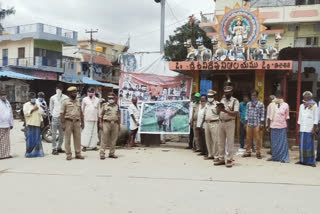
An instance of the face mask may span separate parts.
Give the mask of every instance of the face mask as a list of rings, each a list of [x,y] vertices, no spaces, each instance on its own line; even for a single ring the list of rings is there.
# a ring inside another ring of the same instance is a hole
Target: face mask
[[[77,96],[78,95],[70,95],[71,99],[75,100]]]
[[[89,92],[88,95],[90,97],[92,97],[96,94],[94,93],[93,93]]]
[[[109,99],[108,101],[111,105],[112,103],[113,105],[114,101],[113,99]]]
[[[208,102],[210,102],[210,103],[214,101],[214,98],[208,98]]]
[[[62,91],[60,89],[56,89],[56,93],[59,97],[60,96],[62,95]]]
[[[254,103],[255,101],[256,103],[257,99],[256,97],[252,97],[251,99]]]
[[[36,103],[36,98],[32,98],[31,101],[31,103],[34,103],[32,104]]]
[[[43,98],[39,98],[39,102],[43,102]]]
[[[6,100],[6,96],[4,95],[2,95],[1,98],[2,100]]]

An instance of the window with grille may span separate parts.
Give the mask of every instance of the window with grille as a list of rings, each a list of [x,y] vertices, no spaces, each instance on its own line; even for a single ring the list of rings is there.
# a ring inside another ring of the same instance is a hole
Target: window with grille
[[[25,48],[23,47],[19,48],[18,49],[18,57],[19,59],[24,58],[25,58]]]

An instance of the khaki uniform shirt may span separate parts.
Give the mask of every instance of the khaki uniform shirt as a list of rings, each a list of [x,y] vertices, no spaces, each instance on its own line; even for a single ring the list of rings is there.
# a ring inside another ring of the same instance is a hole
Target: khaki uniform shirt
[[[239,112],[239,102],[236,98],[232,97],[231,97],[229,101],[225,98],[222,99],[221,102],[222,103],[224,104],[226,110]],[[220,119],[223,121],[232,119],[236,119],[236,116],[232,116],[226,113],[222,112],[220,114]]]
[[[206,106],[205,115],[205,119],[206,121],[219,120],[220,118],[218,113],[217,115],[217,111],[216,109],[217,105],[217,101],[214,101],[212,104],[208,102]]]
[[[76,120],[80,120],[81,118],[81,107],[80,102],[76,99],[77,100],[73,100],[69,98],[68,99],[64,101],[61,107],[61,113],[64,114],[64,118],[67,119]]]
[[[199,108],[200,104],[201,103],[194,103],[193,106],[193,120],[196,121],[197,121]]]
[[[102,108],[101,108],[99,117],[103,119],[104,120],[110,121],[114,121],[115,122],[119,120],[120,112],[119,113],[119,108],[117,104],[112,104],[107,103],[103,104]]]

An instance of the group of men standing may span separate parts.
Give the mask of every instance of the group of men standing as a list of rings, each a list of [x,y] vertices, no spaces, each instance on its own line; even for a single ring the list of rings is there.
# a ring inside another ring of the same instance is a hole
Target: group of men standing
[[[284,102],[281,91],[277,91],[275,95],[270,96],[270,103],[267,108],[266,117],[264,104],[258,100],[259,93],[255,90],[251,91],[251,100],[246,96],[241,104],[233,95],[233,86],[225,86],[223,96],[220,102],[215,100],[216,92],[208,89],[208,95],[201,95],[197,92],[194,96],[190,125],[194,136],[189,146],[209,160],[213,160],[215,166],[224,165],[232,168],[233,162],[236,119],[240,112],[241,126],[240,148],[245,148],[244,158],[251,157],[252,152],[256,153],[256,158],[262,159],[261,149],[262,145],[262,130],[266,125],[266,131],[270,132],[271,144],[271,156],[268,160],[286,163],[290,162],[287,135],[289,120],[289,105]],[[106,145],[110,146],[109,158],[116,158],[115,149],[120,130],[120,112],[113,93],[108,93],[107,102],[101,105],[100,99],[96,97],[94,88],[89,88],[87,95],[80,104],[76,87],[69,87],[67,91],[69,96],[62,94],[62,86],[58,85],[56,89],[56,94],[50,98],[49,111],[52,117],[52,154],[66,153],[66,160],[72,160],[71,143],[71,136],[73,136],[75,159],[85,159],[81,154],[81,144],[83,153],[89,150],[98,150],[97,144],[100,139],[100,160],[106,159],[105,153]],[[317,104],[312,98],[312,92],[306,91],[303,95],[303,102],[300,107],[298,123],[300,127],[300,160],[296,163],[305,165],[316,166],[316,161],[320,161],[320,145],[319,118],[320,110]],[[41,135],[45,117],[49,113],[44,98],[44,93],[38,93],[38,100],[35,93],[29,92],[29,102],[24,104],[23,110],[26,126],[26,150],[25,157],[44,157]],[[4,91],[0,89],[0,159],[11,158],[10,151],[10,131],[13,127],[13,113]],[[139,125],[140,110],[137,104],[137,99],[133,98],[129,108],[130,120],[129,146],[135,146],[135,139]],[[317,158],[315,154],[314,138],[317,134],[319,137],[318,141]],[[102,138],[98,138],[98,128],[102,134]],[[65,151],[61,148],[65,138]],[[246,145],[244,145],[244,135],[246,135]],[[255,152],[251,143],[255,142]],[[58,141],[56,134],[59,129]]]
[[[115,97],[114,93],[109,93],[106,103],[101,104],[100,99],[96,97],[94,88],[89,88],[87,95],[82,101],[82,106],[77,98],[77,87],[70,87],[67,89],[68,97],[62,93],[63,88],[61,84],[56,87],[56,94],[50,98],[50,103],[48,108],[44,99],[44,93],[38,93],[38,99],[33,91],[29,93],[29,101],[24,104],[23,108],[23,112],[26,128],[26,150],[25,157],[44,157],[41,134],[44,124],[44,119],[51,114],[52,144],[52,154],[57,155],[60,153],[66,153],[66,160],[72,160],[71,141],[71,135],[73,138],[75,157],[77,159],[85,159],[81,154],[81,146],[83,147],[82,151],[84,152],[88,149],[97,150],[97,144],[99,140],[98,135],[98,127],[102,133],[100,141],[100,159],[104,161],[106,146],[110,146],[109,158],[118,158],[115,154],[115,149],[120,129],[120,115],[119,108],[115,101]],[[10,131],[13,127],[13,116],[12,109],[4,91],[0,89],[0,109],[3,113],[0,118],[0,159],[11,158],[10,151]],[[65,141],[65,151],[62,149],[63,141]],[[59,134],[57,137],[57,130]]]
[[[193,140],[191,140],[188,148],[192,148],[201,155],[205,156],[206,161],[212,159],[215,165],[225,165],[228,167],[232,167],[234,151],[234,142],[236,119],[237,115],[240,114],[240,148],[245,149],[245,153],[241,156],[245,158],[251,157],[252,152],[255,152],[257,159],[262,159],[261,149],[262,145],[262,131],[265,126],[266,130],[270,134],[271,142],[271,156],[267,161],[275,161],[285,163],[290,161],[287,135],[289,120],[289,105],[283,100],[281,91],[277,91],[275,95],[270,95],[270,103],[265,114],[265,105],[258,100],[259,91],[254,90],[250,92],[251,99],[246,95],[241,103],[232,96],[233,90],[232,86],[225,86],[223,97],[219,103],[214,98],[217,93],[212,90],[208,90],[208,95],[201,95],[197,92],[194,96],[193,109],[190,123],[193,133]],[[300,160],[296,163],[316,167],[316,161],[320,161],[320,134],[318,127],[320,111],[317,106],[317,102],[313,101],[311,92],[307,91],[303,93],[303,102],[300,107],[298,123],[300,127]],[[317,133],[319,137],[318,144],[317,159],[315,155],[314,138]]]
[[[232,167],[234,143],[235,126],[235,122],[239,109],[239,101],[232,96],[233,92],[232,86],[224,86],[224,96],[220,102],[216,101],[215,98],[216,92],[212,90],[208,90],[208,96],[205,95],[195,94],[195,101],[193,107],[192,115],[190,124],[192,127],[194,135],[194,147],[196,152],[200,152],[200,155],[204,155],[206,160],[213,160],[215,165],[225,165],[228,167]]]
[[[73,137],[75,156],[76,159],[85,159],[81,154],[81,144],[83,147],[82,151],[85,152],[89,149],[98,150],[97,145],[99,140],[98,133],[98,127],[102,131],[102,135],[100,143],[100,159],[104,161],[106,146],[110,146],[109,158],[118,158],[115,154],[115,149],[120,129],[120,114],[118,105],[115,102],[115,96],[113,92],[108,94],[107,102],[100,105],[100,100],[96,97],[94,88],[89,88],[88,92],[88,96],[82,99],[82,106],[77,98],[77,87],[69,87],[67,91],[69,92],[69,98],[64,101],[61,106],[60,117],[61,124],[65,137],[65,145],[67,160],[72,160],[71,143],[71,134]]]

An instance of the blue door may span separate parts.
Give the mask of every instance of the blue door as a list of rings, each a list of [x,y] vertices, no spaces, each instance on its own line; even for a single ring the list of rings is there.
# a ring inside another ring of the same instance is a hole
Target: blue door
[[[207,95],[207,91],[210,89],[212,89],[212,80],[201,79],[200,82],[200,94],[203,95]]]
[[[3,56],[2,60],[2,64],[3,66],[7,66],[8,64],[8,49],[3,49],[2,52],[2,56]]]

